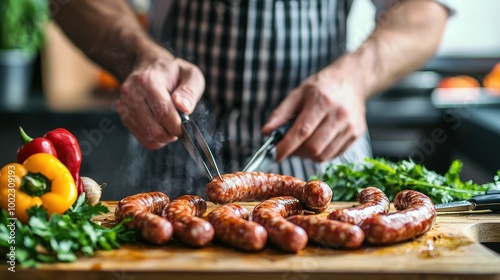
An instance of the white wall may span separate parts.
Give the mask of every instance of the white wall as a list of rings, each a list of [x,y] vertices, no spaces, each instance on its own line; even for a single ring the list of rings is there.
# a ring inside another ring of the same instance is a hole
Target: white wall
[[[440,56],[481,57],[500,57],[500,0],[453,0],[448,2],[452,5],[456,12],[449,20],[446,29],[440,48],[437,55]],[[351,50],[359,46],[374,27],[374,9],[370,0],[354,0],[353,8],[348,20],[348,48]]]

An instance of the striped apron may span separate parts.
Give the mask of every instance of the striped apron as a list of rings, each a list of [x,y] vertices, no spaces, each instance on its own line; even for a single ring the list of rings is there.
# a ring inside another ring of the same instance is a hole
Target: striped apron
[[[206,78],[206,91],[192,116],[205,134],[223,173],[239,171],[266,139],[259,131],[272,112],[291,90],[309,76],[317,72],[345,52],[345,24],[349,1],[321,0],[212,0],[186,0],[178,1],[152,0],[150,33],[158,42],[177,56],[185,59],[199,66]],[[127,181],[146,190],[159,189],[174,197],[185,193],[204,195],[204,187],[207,180],[178,141],[158,151],[148,151],[138,148],[138,144],[130,145],[134,160],[130,163]],[[330,162],[319,164],[307,159],[291,157],[273,166],[271,172],[292,175],[305,180],[321,171]],[[367,133],[351,146],[344,154],[332,161],[337,162],[359,161],[372,154]]]

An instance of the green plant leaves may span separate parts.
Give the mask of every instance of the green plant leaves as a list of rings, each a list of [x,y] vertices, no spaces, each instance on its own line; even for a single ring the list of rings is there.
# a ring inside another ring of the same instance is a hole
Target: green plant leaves
[[[87,203],[83,194],[67,212],[61,215],[54,214],[49,218],[45,209],[36,206],[28,210],[29,220],[27,226],[16,220],[15,239],[15,244],[8,244],[8,235],[11,231],[8,227],[8,212],[2,209],[0,213],[0,246],[1,258],[5,258],[11,246],[15,246],[16,252],[16,261],[24,267],[33,267],[39,263],[54,262],[72,262],[77,260],[78,255],[93,255],[95,251],[101,249],[108,250],[119,248],[120,244],[134,242],[139,236],[136,231],[128,229],[123,225],[131,219],[126,219],[110,228],[99,225],[90,220],[94,217],[108,212],[108,208],[99,203],[93,206]]]
[[[49,20],[48,0],[2,0],[0,3],[0,49],[8,50],[15,49],[21,49],[26,51],[35,52],[44,44],[44,31],[45,25]]]
[[[427,169],[424,165],[417,164],[411,160],[405,160],[398,162],[392,162],[383,158],[367,158],[364,162],[358,163],[332,164],[327,167],[324,173],[311,179],[321,180],[329,184],[334,193],[333,200],[342,201],[351,201],[356,200],[357,193],[366,187],[373,186],[381,189],[391,201],[399,191],[406,189],[411,189],[419,191],[430,197],[434,203],[445,203],[460,200],[468,199],[475,195],[483,194],[489,189],[500,189],[500,169],[491,183],[479,185],[469,180],[464,182],[460,179],[460,175],[463,165],[459,160],[452,161],[448,171],[443,175]]]

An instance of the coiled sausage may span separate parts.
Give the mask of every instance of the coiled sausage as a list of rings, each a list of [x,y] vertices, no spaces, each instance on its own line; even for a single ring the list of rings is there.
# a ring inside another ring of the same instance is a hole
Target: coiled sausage
[[[199,196],[193,195],[184,195],[172,200],[163,211],[162,216],[171,222],[174,228],[174,237],[191,246],[196,247],[201,247],[206,245],[213,240],[214,234],[214,230],[211,224],[207,220],[200,218],[205,212],[207,208],[205,200]]]
[[[358,225],[366,219],[376,214],[387,214],[390,209],[390,202],[386,195],[379,189],[374,187],[368,187],[359,192],[357,199],[360,205],[355,207],[340,209],[335,210],[330,213],[327,218],[332,220],[336,220],[349,223],[354,225]]]
[[[125,225],[129,228],[139,229],[143,238],[147,241],[154,244],[163,244],[168,242],[172,238],[173,230],[172,224],[165,219],[159,216],[170,200],[168,196],[161,192],[149,192],[145,193],[141,193],[129,196],[120,200],[115,210],[115,218],[118,222],[128,217],[132,217],[132,220]]]
[[[290,196],[282,196],[266,200],[255,206],[249,219],[260,224],[267,230],[269,239],[272,243],[284,250],[290,252],[297,252],[303,249],[307,244],[308,240],[307,233],[300,227],[286,220],[286,218],[290,216],[304,214],[299,200]]]
[[[332,190],[326,183],[319,181],[306,182],[292,176],[283,175],[258,172],[238,172],[234,173],[221,175],[222,178],[216,177],[206,185],[206,192],[208,199],[212,202],[219,204],[224,204],[239,201],[254,201],[267,199],[280,196],[291,196],[300,200],[306,209],[319,213],[327,209],[332,197]]]
[[[250,213],[246,208],[235,204],[226,204],[215,209],[208,214],[207,219],[213,225],[215,232],[215,236],[218,240],[242,250],[249,251],[257,251],[262,249],[266,245],[267,239],[267,232],[264,227],[257,223],[252,221],[248,221]]]
[[[403,190],[396,195],[393,202],[395,207],[399,212],[383,215],[375,215],[365,220],[360,226],[365,233],[365,240],[372,244],[390,244],[408,240],[424,233],[430,229],[435,222],[436,216],[436,210],[435,206],[429,197],[419,192],[412,190]]]

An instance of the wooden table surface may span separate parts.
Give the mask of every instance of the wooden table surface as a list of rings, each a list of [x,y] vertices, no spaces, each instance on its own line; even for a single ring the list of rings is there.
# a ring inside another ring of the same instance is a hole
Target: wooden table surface
[[[15,273],[7,272],[7,267],[1,264],[0,279],[35,279],[66,280],[92,279],[113,280],[171,279],[256,279],[260,280],[269,279],[401,279],[418,280],[425,279],[454,280],[463,279],[500,280],[500,255],[482,246],[479,242],[491,241],[500,242],[500,213],[470,212],[464,214],[456,213],[438,214],[437,222],[430,231],[414,240],[390,246],[373,246],[365,245],[355,250],[328,248],[310,243],[305,249],[297,254],[287,253],[268,245],[263,251],[255,253],[241,252],[216,242],[202,249],[193,249],[174,240],[163,246],[154,246],[143,244],[126,245],[119,249],[111,251],[99,251],[94,257],[82,258],[73,263],[61,263],[41,266],[37,269],[17,269]],[[105,225],[114,223],[113,213],[116,202],[104,202],[111,209],[110,213],[95,220]],[[353,203],[333,202],[328,210],[321,214],[325,216],[334,209],[351,206]],[[257,203],[239,203],[251,209]],[[216,206],[210,203],[207,213]]]

